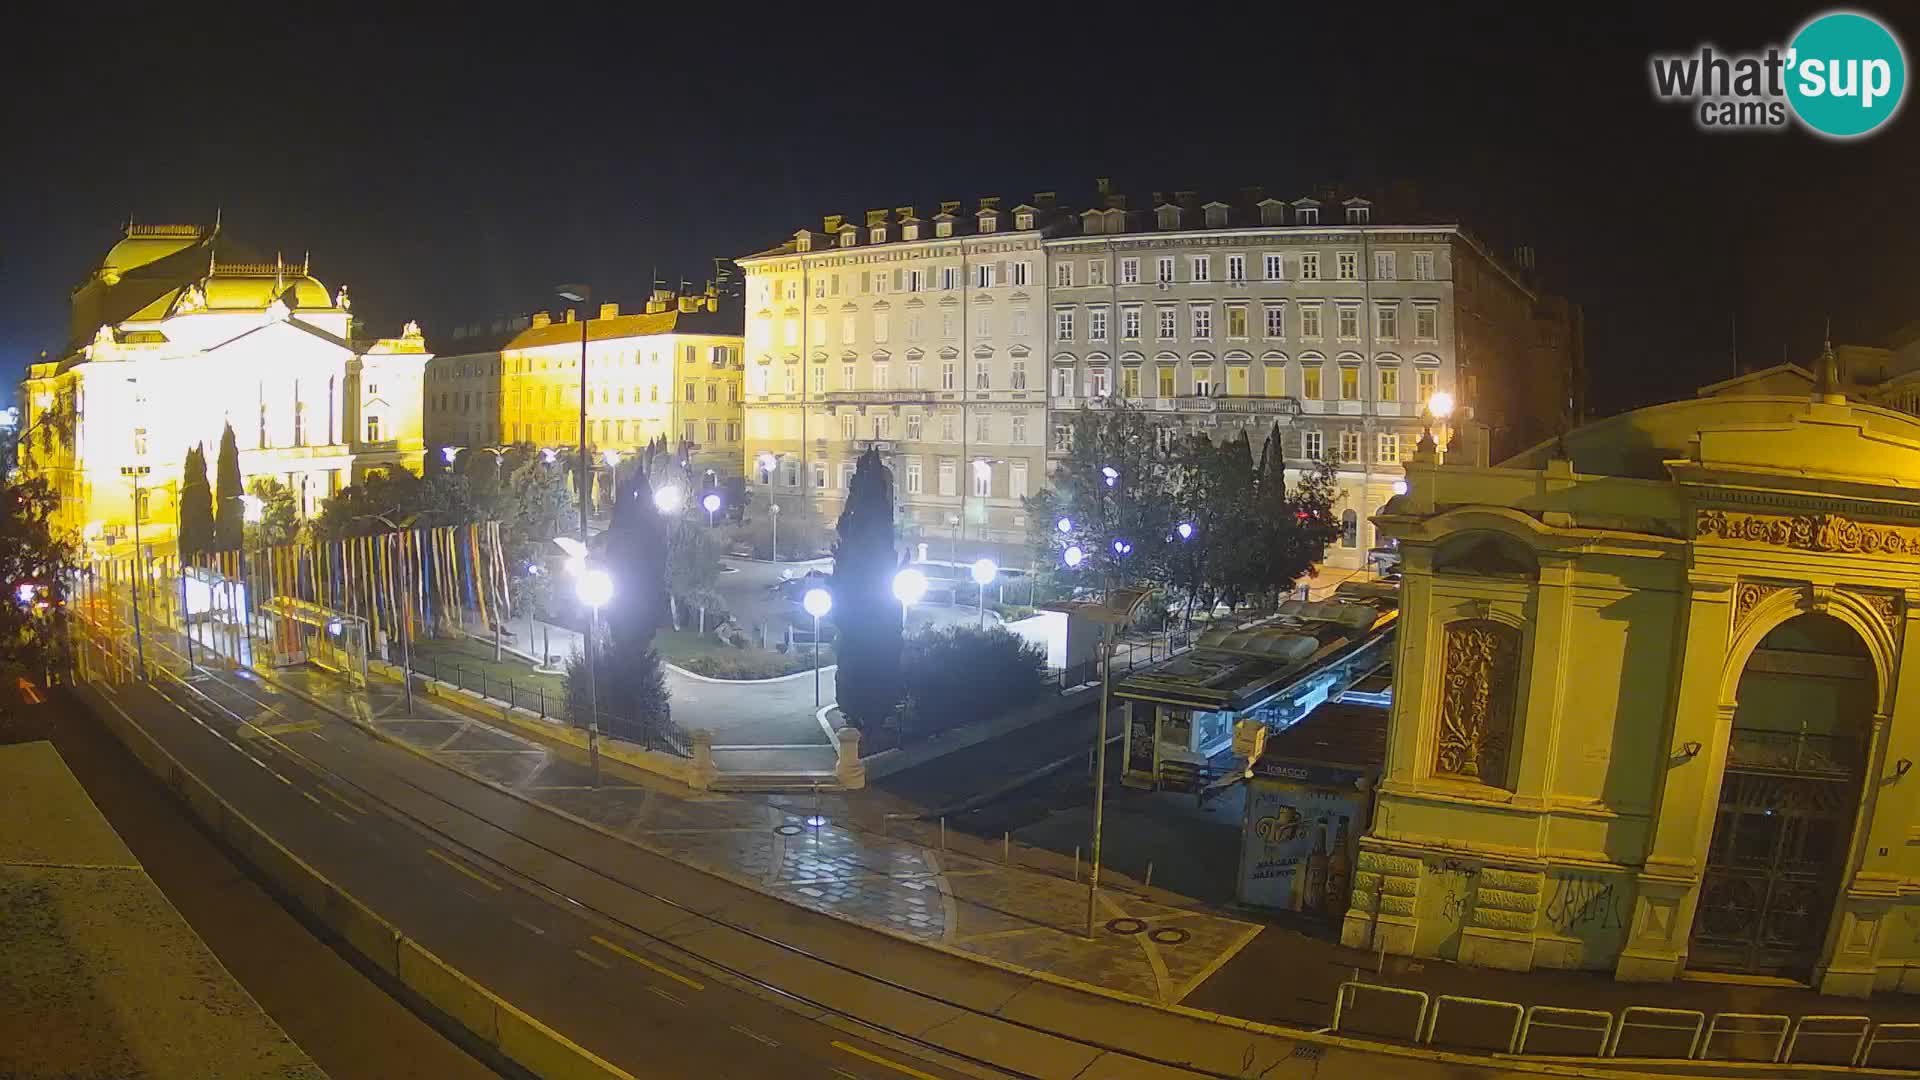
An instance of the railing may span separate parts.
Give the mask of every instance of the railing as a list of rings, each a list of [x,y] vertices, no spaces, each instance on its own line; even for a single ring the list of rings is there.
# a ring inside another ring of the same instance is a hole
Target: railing
[[[1192,631],[1179,631],[1135,640],[1123,640],[1116,644],[1113,661],[1115,675],[1129,673],[1137,668],[1161,662],[1190,648],[1194,639]],[[1097,660],[1088,661],[1053,671],[1050,677],[1058,692],[1064,694],[1080,686],[1099,681],[1099,669]]]
[[[414,658],[412,664],[413,673],[534,713],[542,719],[564,720],[579,728],[586,725],[571,721],[564,692],[549,689],[544,681],[491,677],[485,669],[442,658]],[[646,749],[690,756],[688,734],[670,719],[659,721],[635,721],[602,708],[599,716],[603,733],[641,745]]]
[[[1631,1006],[1615,1014],[1605,1010],[1552,1007],[1451,995],[1432,996],[1415,989],[1352,980],[1340,985],[1329,1032],[1469,1052],[1593,1058],[1746,1062],[1908,1070],[1920,1068],[1920,1023],[1876,1023],[1868,1016],[1758,1014]]]
[[[1763,731],[1736,727],[1732,732],[1729,745],[1728,768],[1848,777],[1854,774],[1861,756],[1859,742],[1851,737],[1790,732]]]

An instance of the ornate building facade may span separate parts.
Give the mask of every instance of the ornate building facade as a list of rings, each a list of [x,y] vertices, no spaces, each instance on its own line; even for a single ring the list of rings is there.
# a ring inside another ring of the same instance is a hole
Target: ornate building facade
[[[858,455],[870,447],[882,451],[895,475],[896,519],[919,557],[970,562],[984,553],[1016,566],[1026,563],[1023,497],[1037,491],[1046,471],[1047,400],[1044,373],[1045,258],[1041,237],[1062,215],[1045,192],[1030,203],[1003,207],[999,198],[985,198],[971,211],[952,201],[924,218],[915,207],[867,211],[864,225],[829,214],[819,230],[802,229],[780,247],[738,260],[745,272],[747,304],[746,460],[749,482],[788,513],[802,515],[828,527],[838,517]]]
[[[1920,662],[1904,652],[1920,601],[1920,419],[1845,396],[1830,352],[1817,387],[1740,384],[1589,425],[1493,467],[1437,464],[1425,447],[1407,467],[1411,487],[1374,519],[1406,561],[1387,759],[1342,935],[1348,945],[1512,969],[1552,967],[1611,970],[1624,980],[1666,980],[1696,970],[1788,977],[1840,995],[1920,989],[1920,783],[1908,773],[1920,750]]]
[[[356,343],[346,289],[330,294],[305,264],[252,256],[222,238],[219,226],[132,225],[73,294],[69,345],[59,359],[33,364],[23,386],[22,463],[29,474],[47,477],[61,497],[59,525],[109,544],[130,538],[135,515],[140,515],[144,540],[167,539],[175,529],[175,500],[187,450],[204,443],[211,468],[225,425],[235,430],[243,479],[267,476],[289,485],[305,514],[315,512],[323,500],[373,469],[419,468],[423,448],[421,378],[428,357],[419,327],[410,323],[398,337]],[[143,469],[138,502],[127,469]]]
[[[641,312],[622,314],[616,304],[601,304],[597,317],[581,319],[570,309],[557,320],[547,311],[486,326],[458,327],[426,369],[426,438],[433,447],[472,447],[524,442],[550,448],[577,447],[580,433],[580,365],[584,330],[588,368],[587,432],[590,449],[628,453],[663,435],[672,445],[689,447],[696,470],[713,470],[718,478],[740,475],[743,468],[742,338],[738,301],[713,291],[683,296],[656,290]]]
[[[1026,523],[1020,502],[1066,453],[1073,412],[1125,403],[1152,411],[1170,437],[1200,430],[1220,441],[1245,428],[1259,445],[1276,423],[1294,476],[1323,459],[1339,459],[1344,533],[1326,560],[1334,567],[1361,568],[1376,540],[1369,519],[1399,484],[1429,400],[1442,391],[1455,402],[1455,423],[1479,433],[1479,453],[1510,453],[1566,429],[1579,413],[1583,359],[1578,305],[1540,293],[1524,248],[1510,263],[1496,258],[1456,223],[1424,219],[1414,207],[1332,191],[1282,200],[1253,187],[1207,202],[1193,192],[1155,193],[1138,208],[1102,183],[1091,208],[1072,212],[1046,192],[1011,208],[989,197],[970,210],[949,202],[925,220],[914,207],[867,211],[864,227],[835,215],[775,249],[741,260],[749,281],[747,430],[749,479],[782,500],[815,507],[830,524],[858,450],[878,445],[893,464],[903,526],[939,559],[992,555],[1026,565]]]

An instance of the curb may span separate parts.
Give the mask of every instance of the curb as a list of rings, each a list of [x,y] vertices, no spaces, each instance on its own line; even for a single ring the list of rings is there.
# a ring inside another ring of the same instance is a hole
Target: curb
[[[701,675],[662,659],[663,666],[677,674],[696,681],[719,685],[746,686],[782,683],[810,677],[815,669],[810,669],[781,676],[762,679],[725,679]],[[823,672],[837,671],[837,663],[822,666],[819,670]]]
[[[405,934],[343,888],[287,849],[176,759],[114,701],[88,686],[80,699],[150,773],[177,796],[202,824],[289,897],[308,917],[337,936],[342,943],[479,1040],[517,1064],[542,1077],[593,1077],[608,1080],[636,1080],[634,1075],[601,1058],[515,1006]]]

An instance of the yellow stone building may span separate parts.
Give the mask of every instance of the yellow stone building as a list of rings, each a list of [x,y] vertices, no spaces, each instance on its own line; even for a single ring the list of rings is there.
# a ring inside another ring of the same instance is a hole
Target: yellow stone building
[[[1609,969],[1625,980],[1665,980],[1698,970],[1789,977],[1838,995],[1920,989],[1920,824],[1920,654],[1909,666],[1905,640],[1920,624],[1920,418],[1846,396],[1830,350],[1814,387],[1803,369],[1786,366],[1583,427],[1496,466],[1437,465],[1429,448],[1408,465],[1410,488],[1374,518],[1406,559],[1389,744],[1372,825],[1364,838],[1343,938],[1351,946],[1521,970],[1537,967]]]
[[[720,479],[742,474],[742,322],[738,302],[714,292],[682,296],[658,289],[641,312],[622,314],[616,304],[600,304],[598,317],[579,321],[570,309],[557,321],[547,312],[500,323],[459,327],[426,370],[426,431],[430,445],[468,447],[524,442],[559,450],[578,446],[581,347],[584,328],[588,368],[587,436],[591,450],[630,452],[663,435],[675,446],[689,445],[696,470],[714,469]]]
[[[223,427],[230,423],[236,435],[243,478],[273,477],[293,489],[304,513],[314,513],[323,500],[371,470],[400,467],[418,470],[422,453],[421,379],[428,356],[418,327],[412,324],[397,338],[356,344],[346,289],[331,294],[305,265],[250,255],[209,226],[132,224],[72,296],[69,344],[58,359],[32,364],[23,386],[22,463],[27,474],[47,477],[62,498],[56,524],[109,545],[130,538],[135,514],[134,484],[123,469],[146,468],[140,490],[142,539],[167,541],[176,527],[175,501],[186,453],[196,443],[206,446],[210,482]]]

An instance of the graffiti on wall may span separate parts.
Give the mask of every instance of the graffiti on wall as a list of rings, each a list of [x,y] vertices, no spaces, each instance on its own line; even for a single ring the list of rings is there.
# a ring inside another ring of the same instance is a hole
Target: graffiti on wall
[[[1615,880],[1580,876],[1553,879],[1545,914],[1550,924],[1565,933],[1583,936],[1593,933],[1624,929],[1621,898]]]

